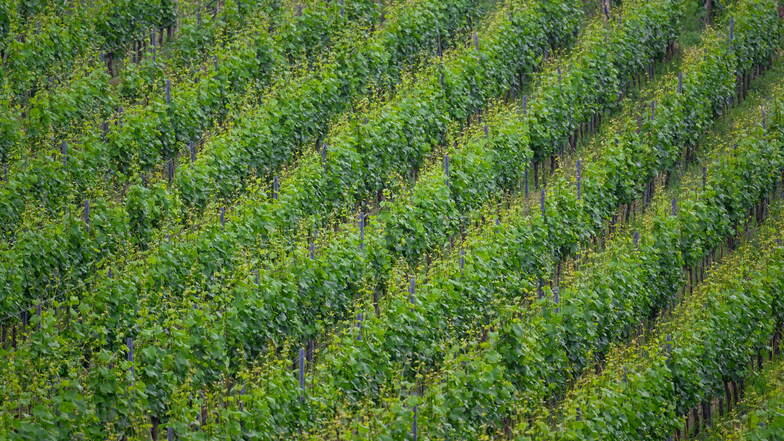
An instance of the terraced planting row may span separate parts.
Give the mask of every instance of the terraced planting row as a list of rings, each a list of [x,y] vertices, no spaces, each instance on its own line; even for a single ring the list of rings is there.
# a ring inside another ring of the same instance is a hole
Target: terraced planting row
[[[161,44],[154,31],[150,34],[151,42],[144,38],[145,48],[136,43],[122,61],[113,63],[122,65],[108,70],[98,47],[90,51],[92,59],[88,59],[59,83],[40,90],[23,106],[11,108],[0,123],[3,128],[3,159],[5,163],[4,179],[11,177],[16,184],[24,175],[25,167],[31,167],[28,156],[47,150],[59,150],[62,141],[79,144],[79,132],[86,130],[105,131],[99,127],[109,119],[122,117],[111,113],[141,100],[149,100],[153,93],[164,95],[165,78],[174,79],[173,84],[176,89],[179,85],[172,72],[186,69],[182,46],[188,46],[188,59],[199,60],[198,52],[209,52],[211,46],[221,50],[224,45],[212,40],[224,35],[236,38],[234,34],[222,31],[229,27],[241,28],[261,15],[268,19],[268,1],[251,0],[225,6],[202,25],[191,24],[200,14],[196,5],[180,2],[177,7],[177,29]],[[249,16],[242,15],[252,7],[259,9]],[[88,121],[93,125],[88,128],[82,126]],[[13,224],[5,227],[4,231],[8,230]]]
[[[677,439],[725,435],[728,424],[749,437],[776,434],[773,413],[755,412],[765,425],[750,429],[741,396],[767,358],[775,358],[782,324],[778,305],[784,151],[780,49],[780,0],[642,0],[575,2],[569,0],[435,1],[310,0],[306,2],[255,0],[159,3],[170,15],[143,3],[12,2],[0,6],[3,91],[0,109],[4,178],[0,186],[0,439],[350,439],[354,440],[533,439]],[[51,59],[33,56],[53,34],[73,48]]]
[[[578,439],[610,433],[617,439],[662,439],[672,434],[682,439],[700,432],[699,422],[704,423],[711,419],[714,396],[723,407],[724,400],[737,402],[739,389],[752,369],[762,365],[764,355],[780,336],[782,320],[779,294],[782,288],[781,203],[773,207],[773,219],[763,224],[763,237],[737,252],[710,274],[704,283],[639,343],[613,349],[603,373],[582,380],[558,410],[558,422],[553,428],[541,423],[532,434],[517,439]]]
[[[500,17],[503,15],[499,14],[497,15]],[[470,50],[473,51],[473,49]],[[124,349],[124,348],[123,347],[123,349]]]
[[[25,232],[15,243],[11,252],[16,256],[7,260],[6,285],[9,292],[26,292],[34,298],[51,284],[54,277],[54,282],[62,287],[59,291],[73,288],[73,283],[81,278],[84,271],[89,271],[103,259],[111,258],[116,251],[131,246],[147,247],[146,237],[151,235],[153,230],[162,224],[167,213],[166,208],[172,206],[166,199],[166,185],[157,185],[151,188],[133,186],[128,190],[127,207],[102,198],[88,200],[85,204],[89,205],[90,224],[85,223],[84,208],[66,212],[64,221],[47,224],[42,231],[38,230]],[[408,40],[405,35],[409,26],[416,26],[417,20],[434,21],[445,15],[419,15],[413,6],[388,17],[388,28],[379,29],[376,40],[398,45],[396,50],[407,47],[415,53],[417,45],[425,44],[421,39]],[[85,162],[70,158],[64,163],[48,162],[54,166],[80,169],[79,165],[100,164],[100,155]],[[120,130],[131,143],[139,141],[133,124],[124,123]],[[444,14],[453,14],[454,31],[463,22],[451,9],[440,11]],[[23,197],[25,191],[9,186],[8,194],[15,198]],[[79,182],[62,180],[63,185],[71,185]],[[70,231],[70,237],[62,235],[62,231]],[[455,4],[457,9],[467,7],[462,4]],[[108,147],[99,141],[94,145]],[[96,242],[104,242],[102,246],[96,247]],[[402,39],[394,42],[396,34]],[[199,106],[197,101],[189,105]],[[37,277],[27,277],[37,273]],[[64,247],[63,243],[71,244]]]
[[[443,278],[440,289],[422,294],[417,290],[416,300],[424,299],[421,308],[404,306],[411,299],[400,298],[396,309],[404,311],[392,318],[383,313],[384,331],[374,332],[375,324],[366,320],[362,325],[364,343],[353,344],[356,349],[347,359],[356,366],[364,362],[370,371],[377,372],[376,365],[395,366],[388,361],[381,363],[378,358],[399,353],[397,381],[403,385],[394,392],[404,394],[399,402],[386,400],[383,407],[369,412],[372,417],[356,419],[355,432],[367,431],[366,421],[373,421],[378,425],[362,436],[377,439],[398,437],[412,429],[413,407],[418,407],[418,423],[423,432],[437,438],[447,436],[468,437],[477,436],[487,422],[480,420],[490,418],[496,431],[509,424],[505,419],[563,387],[572,375],[590,361],[586,356],[602,349],[596,344],[624,335],[623,318],[643,316],[658,304],[654,301],[667,290],[675,275],[644,268],[653,276],[646,286],[638,277],[622,274],[614,286],[623,287],[623,283],[640,284],[650,288],[647,309],[639,311],[632,304],[617,305],[611,309],[598,308],[595,298],[581,298],[568,307],[558,307],[560,313],[553,315],[549,301],[533,302],[525,296],[537,297],[536,257],[546,255],[544,250],[535,253],[532,245],[556,234],[555,230],[535,236],[530,232],[531,216],[522,214],[520,219],[501,217],[501,224],[488,229],[481,237],[491,239],[501,236],[496,255],[506,255],[506,261],[494,263],[506,271],[489,272],[487,263],[481,262],[485,274],[497,275],[493,281],[501,295],[520,290],[515,302],[496,300],[486,287],[493,286],[489,282],[470,284],[470,259],[466,256],[464,268],[457,262],[452,263],[452,276]],[[419,362],[428,365],[448,354],[442,343],[450,337],[435,337],[440,333],[456,336],[480,334],[489,319],[491,323],[488,329],[498,329],[497,341],[487,334],[473,351],[458,346],[446,372],[432,380],[437,386],[420,398],[416,373],[431,375],[426,370],[410,368]],[[589,273],[597,287],[580,285],[577,294],[600,293],[608,286],[605,278],[609,270],[593,268]],[[582,170],[582,194],[586,202],[590,200],[589,192],[597,190],[588,183],[591,178],[590,165]],[[647,259],[664,267],[672,261],[675,274],[680,275],[681,264],[670,254]],[[611,154],[590,164],[612,176],[618,173],[606,164],[618,161]],[[478,255],[485,261],[489,261],[488,245],[480,252],[469,245],[464,256]],[[564,181],[562,195],[576,195],[576,184]],[[569,292],[562,287],[557,295],[561,304],[572,303]],[[535,268],[515,278],[509,276],[521,267]],[[546,218],[564,220],[568,217],[547,211]],[[527,244],[518,251],[502,248],[511,244]],[[339,362],[325,371],[332,372],[346,370]],[[473,327],[473,331],[453,332],[464,324]],[[451,313],[445,313],[445,298],[454,305]],[[337,346],[347,346],[353,335],[348,335]],[[502,236],[509,230],[514,231],[514,240]],[[583,327],[596,321],[597,330]],[[691,255],[684,264],[696,265]],[[557,230],[563,235],[571,230],[562,227]],[[672,244],[668,242],[664,249],[672,253]],[[540,294],[552,298],[546,287]],[[523,254],[521,258],[511,259],[514,252]],[[527,259],[531,264],[524,266],[519,259]],[[614,318],[611,313],[616,308],[620,317]],[[581,200],[571,196],[579,208]],[[543,278],[549,271],[537,273]],[[395,346],[383,347],[385,341]],[[553,195],[548,193],[547,203]]]
[[[255,89],[262,90],[285,72],[289,64],[285,56],[294,54],[296,41],[318,48],[312,41],[319,39],[327,42],[342,33],[346,25],[354,23],[358,26],[380,20],[383,6],[374,1],[350,3],[352,15],[346,17],[345,7],[333,6],[325,11],[324,4],[317,2],[310,8],[302,10],[311,20],[300,22],[300,26],[285,27],[279,31],[266,31],[269,18],[263,15],[252,21],[250,28],[225,48],[217,47],[213,59],[199,64],[200,68],[195,77],[183,79],[182,84],[160,81],[155,95],[147,97],[147,102],[133,105],[107,120],[94,121],[92,128],[59,148],[60,155],[41,157],[19,163],[17,169],[10,169],[10,182],[0,197],[6,238],[13,239],[20,221],[29,205],[44,209],[59,217],[71,210],[78,210],[85,200],[99,206],[105,199],[116,210],[127,211],[132,220],[132,230],[137,241],[149,241],[148,229],[160,223],[164,214],[172,216],[173,212],[160,213],[162,201],[157,200],[167,194],[165,185],[146,187],[142,172],[182,150],[187,151],[186,144],[194,146],[204,131],[224,121],[230,109],[241,105],[244,97]],[[124,205],[110,200],[119,187],[126,200]]]
[[[782,409],[782,390],[783,366],[780,354],[780,338],[776,337],[770,347],[771,352],[765,362],[765,369],[754,374],[745,383],[745,390],[738,390],[737,396],[732,396],[732,389],[728,387],[724,397],[714,400],[713,417],[714,425],[698,439],[713,440],[750,440],[757,441],[774,439],[782,433]],[[729,411],[733,398],[739,406]]]
[[[109,56],[124,49],[131,42],[145,37],[150,28],[164,29],[172,25],[176,15],[174,2],[166,0],[144,1],[99,1],[84,5],[63,6],[24,25],[32,27],[24,33],[24,37],[7,41],[3,49],[3,89],[10,103],[19,103],[33,95],[50,78],[57,79],[77,65],[81,58],[96,49]]]

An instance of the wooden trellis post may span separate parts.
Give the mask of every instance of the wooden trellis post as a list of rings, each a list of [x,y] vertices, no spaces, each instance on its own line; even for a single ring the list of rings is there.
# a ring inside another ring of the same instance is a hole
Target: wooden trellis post
[[[537,290],[537,294],[539,299],[541,299],[544,297],[543,288],[543,281],[540,276],[538,279]]]
[[[702,185],[703,191],[706,187],[707,181],[707,167],[703,166],[702,169]]]
[[[441,38],[440,28],[437,23],[436,26],[436,44],[437,54],[439,58],[443,59],[443,50]]]
[[[127,358],[130,363],[130,370],[132,381],[133,381],[135,369],[134,371],[134,345],[132,337],[127,337],[126,341],[127,349]]]
[[[357,340],[360,341],[362,340],[362,326],[364,318],[362,313],[358,313],[357,318]]]
[[[734,17],[730,17],[729,22],[729,40],[730,42],[734,41],[734,32],[735,22]]]
[[[298,355],[298,377],[300,390],[302,391],[304,397],[305,385],[305,349],[300,347]]]
[[[668,362],[671,357],[672,352],[671,335],[667,333],[665,341],[665,349],[667,354],[667,358]]]
[[[359,246],[360,250],[364,250],[365,225],[366,220],[365,218],[365,214],[360,212],[359,217],[359,224],[360,242]]]
[[[89,200],[86,199],[84,202],[83,209],[83,219],[85,223],[88,228],[90,227],[90,207]]]
[[[60,152],[62,157],[63,165],[67,165],[68,157],[68,144],[64,139],[61,143],[60,148]]]
[[[188,148],[190,153],[190,157],[191,163],[195,162],[196,158],[196,146],[194,141],[190,141],[188,144]]]
[[[417,441],[418,439],[418,429],[417,424],[418,410],[418,406],[414,406],[413,411],[412,432],[412,437],[413,441]]]
[[[170,158],[167,162],[166,174],[168,183],[171,185],[173,181],[175,172],[175,163],[174,158]]]

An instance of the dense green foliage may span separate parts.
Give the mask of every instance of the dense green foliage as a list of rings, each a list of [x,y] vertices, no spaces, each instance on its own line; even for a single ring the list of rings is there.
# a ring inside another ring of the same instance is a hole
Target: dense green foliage
[[[442,247],[466,225],[464,216],[476,211],[498,192],[516,189],[527,165],[533,158],[522,114],[517,107],[504,108],[484,118],[488,133],[476,129],[467,136],[465,142],[450,152],[449,175],[445,176],[445,169],[440,162],[420,176],[410,193],[384,203],[378,216],[368,216],[363,233],[365,244],[360,248],[360,232],[354,220],[343,228],[341,233],[319,248],[316,259],[311,259],[305,252],[299,253],[287,265],[273,266],[261,274],[265,276],[258,284],[252,279],[240,283],[230,297],[237,299],[235,308],[243,325],[237,329],[243,333],[252,332],[253,339],[238,334],[236,338],[245,353],[261,353],[270,342],[275,342],[284,334],[303,344],[332,326],[337,318],[347,318],[357,297],[361,295],[364,280],[374,291],[383,289],[385,280],[390,276],[392,262],[402,258],[414,265],[427,253]],[[600,28],[581,36],[581,41],[592,46],[608,35],[629,35],[633,34],[625,27],[616,34]],[[658,32],[663,37],[643,46],[652,52],[665,49],[671,37],[670,32]],[[669,2],[660,2],[646,14],[672,10],[673,20],[677,21],[678,10]],[[555,86],[536,87],[532,100],[549,94]],[[640,32],[635,21],[627,20],[631,29]],[[581,46],[576,49],[578,59],[586,49]],[[287,317],[286,322],[276,323],[274,317]],[[570,66],[574,58],[565,59],[565,66]],[[670,27],[673,22],[662,22],[661,26]],[[291,277],[279,277],[280,272]],[[554,68],[546,75],[555,74]]]
[[[684,192],[665,214],[647,207],[655,184],[669,181],[693,157],[713,123],[745,96],[749,81],[770,66],[782,39],[780,0],[713,1],[712,25],[704,26],[702,0],[636,0],[597,2],[566,0],[217,0],[116,1],[0,0],[0,356],[0,438],[12,440],[282,439],[423,440],[467,439],[662,439],[682,428],[684,415],[749,374],[748,358],[765,347],[784,317],[777,294],[784,286],[779,210],[761,238],[732,255],[697,293],[678,303],[718,248],[733,248],[751,213],[763,219],[771,190],[780,191],[784,160],[784,100],[778,87],[761,124],[746,124],[708,165],[703,184]],[[615,235],[618,217],[649,210],[634,238]],[[653,333],[628,341],[665,311]],[[653,82],[655,69],[673,72]]]
[[[133,185],[127,189],[125,204],[118,204],[93,187],[94,182],[105,180],[106,160],[131,155],[122,161],[144,164],[140,156],[146,151],[175,150],[179,138],[192,138],[226,110],[226,106],[253,78],[269,74],[267,56],[279,57],[269,51],[276,43],[266,34],[253,34],[233,46],[217,64],[207,63],[209,69],[196,78],[171,92],[171,104],[166,104],[165,96],[154,98],[152,103],[129,108],[105,135],[99,131],[84,133],[76,147],[63,156],[36,158],[20,173],[16,173],[0,191],[0,212],[3,216],[3,226],[15,232],[13,254],[4,260],[4,289],[9,293],[25,294],[31,299],[50,289],[50,280],[56,272],[63,276],[54,282],[58,291],[63,291],[92,271],[101,259],[110,257],[118,250],[136,246],[145,247],[166,216],[173,214],[175,205],[164,183],[147,186]],[[59,211],[65,202],[64,222],[48,224],[43,230],[33,228],[16,231],[13,222],[24,213],[30,199],[36,196],[44,201],[48,210]],[[81,207],[86,199],[91,205],[92,225],[79,224],[83,214],[67,206]],[[339,22],[325,32],[338,32]],[[96,247],[96,241],[102,241],[102,247]],[[367,2],[368,8],[377,3]],[[303,26],[314,24],[308,21]]]
[[[756,162],[736,167],[748,177],[746,192],[730,190],[744,181],[734,177],[717,199],[729,204],[726,217],[703,214],[697,221],[690,218],[699,212],[714,213],[717,200],[711,206],[682,208],[685,227],[679,228],[667,219],[654,236],[661,243],[651,245],[651,254],[630,253],[627,245],[615,252],[605,268],[593,268],[581,285],[561,288],[559,309],[553,311],[551,300],[535,302],[524,312],[514,307],[502,313],[493,326],[498,331],[476,352],[455,356],[440,383],[422,397],[403,397],[406,405],[390,406],[388,420],[374,416],[378,431],[393,439],[411,429],[412,407],[419,404],[419,425],[435,439],[443,436],[472,437],[490,420],[496,429],[509,416],[537,405],[552,393],[560,390],[591,361],[593,354],[605,352],[608,344],[624,336],[640,320],[660,308],[680,284],[681,267],[694,265],[705,251],[697,255],[692,243],[698,239],[713,245],[726,236],[769,184],[780,164],[775,160],[762,167],[761,158],[776,158],[779,146],[774,144]],[[543,277],[549,262],[537,260],[580,240],[580,231],[592,232],[593,215],[606,212],[597,220],[608,219],[621,201],[629,201],[652,175],[658,154],[645,161],[639,155],[645,148],[629,141],[659,139],[656,134],[672,133],[658,125],[680,126],[689,134],[688,119],[674,117],[663,104],[654,122],[637,135],[635,122],[621,138],[616,148],[605,147],[606,152],[583,170],[583,200],[577,199],[573,180],[557,179],[547,197],[546,217],[536,214],[502,219],[503,223],[466,246],[466,266],[462,270],[455,262],[447,269],[429,274],[430,282],[415,296],[422,307],[408,307],[403,299],[381,317],[383,331],[375,332],[372,319],[362,324],[367,337],[360,343],[350,343],[349,335],[337,347],[352,344],[357,349],[338,365],[325,370],[338,373],[342,368],[364,364],[366,371],[378,372],[381,365],[395,372],[393,361],[418,357],[425,365],[445,355],[441,343],[451,335],[465,335],[498,313],[492,305],[513,293],[520,297],[536,291],[536,276]],[[666,93],[672,100],[723,100],[731,92],[736,69],[720,57],[707,61],[701,57],[684,71],[684,94]],[[758,4],[758,9],[749,8],[749,16],[736,15],[736,26],[758,13],[775,19],[767,21],[776,30],[775,9],[769,4]],[[662,140],[670,159],[662,158],[661,170],[671,167],[680,155],[677,144]],[[708,37],[703,51],[726,50],[726,41]],[[708,123],[714,114],[713,106],[704,106],[704,115],[691,114],[694,122]],[[712,72],[729,77],[728,88],[716,88],[720,81],[695,72]],[[636,166],[642,170],[623,172],[631,166],[620,159],[637,157]],[[748,30],[749,35],[767,35],[767,30]],[[628,186],[617,187],[617,177],[626,180]],[[755,166],[760,175],[748,176]],[[663,152],[652,145],[651,152]],[[375,433],[369,438],[384,439]],[[760,54],[770,53],[771,45]],[[754,2],[739,2],[747,7]]]
[[[64,140],[74,143],[77,149],[81,148],[78,133],[83,130],[104,130],[97,126],[84,128],[82,123],[92,120],[105,121],[112,119],[110,111],[135,100],[150,99],[153,93],[163,93],[165,75],[184,68],[187,61],[200,61],[198,54],[209,50],[208,45],[224,48],[215,40],[221,35],[237,38],[236,33],[222,32],[225,27],[240,26],[260,14],[269,15],[268,0],[240,0],[225,3],[219,13],[205,23],[190,27],[189,3],[178,3],[178,28],[175,36],[167,39],[162,47],[146,47],[144,58],[137,63],[131,62],[139,56],[140,43],[136,42],[137,52],[132,49],[117,78],[110,78],[106,65],[98,60],[98,56],[75,69],[65,80],[40,90],[23,106],[7,109],[0,126],[5,127],[6,136],[2,146],[2,157],[12,164],[10,172],[13,176],[14,188],[24,190],[25,201],[38,196],[37,190],[19,186],[20,181],[30,180],[29,174],[37,174],[39,179],[69,178],[49,171],[42,175],[48,164],[43,158],[32,164],[23,161],[31,154],[57,146]],[[48,209],[60,206],[55,203],[69,195],[62,186],[59,193],[43,195]],[[12,230],[16,226],[15,219],[6,213],[4,231]],[[187,43],[195,38],[192,32],[198,32],[206,41]],[[186,44],[193,46],[186,57],[179,48]],[[249,15],[252,5],[259,10]],[[175,89],[180,85],[174,80]],[[55,161],[59,158],[46,158]],[[100,47],[93,50],[100,52]]]
[[[342,32],[342,28],[354,20],[364,23],[378,18],[380,5],[375,1],[356,0],[351,2],[353,15],[342,19],[336,6],[324,11],[322,2],[314,2],[312,20],[302,22],[300,27],[287,28],[271,33],[265,30],[267,18],[253,21],[253,30],[216,51],[212,60],[198,64],[201,68],[193,77],[172,85],[168,100],[164,87],[159,86],[147,101],[124,109],[123,113],[112,118],[105,134],[97,135],[103,130],[98,127],[74,139],[66,163],[62,157],[40,157],[21,163],[0,195],[0,214],[5,232],[13,232],[28,203],[37,202],[48,210],[60,212],[80,203],[85,192],[99,193],[108,175],[119,185],[140,185],[140,174],[185,149],[188,142],[197,142],[205,130],[225,119],[232,104],[236,105],[251,86],[262,88],[287,68],[286,54],[291,48],[293,35],[310,35],[303,45],[318,37],[328,41]],[[79,89],[71,87],[63,100],[80,100]],[[148,240],[144,228],[135,230],[140,241]],[[107,90],[107,84],[93,82],[93,86]],[[130,217],[145,219],[144,214],[131,212]],[[161,219],[151,218],[147,222],[153,225]],[[133,208],[135,201],[129,201],[129,209]],[[152,200],[140,202],[148,204],[156,202]],[[302,13],[312,13],[308,8]]]
[[[81,57],[95,48],[108,53],[119,50],[132,41],[145,37],[151,27],[161,29],[171,25],[175,18],[175,3],[169,0],[113,0],[92,2],[88,5],[77,5],[72,7],[70,12],[43,17],[34,25],[39,28],[26,33],[25,39],[9,41],[4,49],[2,88],[16,100],[32,94],[50,77],[57,78],[74,67]]]
[[[209,265],[211,273],[217,271],[222,263],[220,258],[208,259],[204,253],[211,248],[196,246],[186,255],[171,252],[167,248],[171,246],[179,247],[181,243],[172,243],[162,250],[170,261],[164,262],[156,258],[143,263],[160,267],[152,270],[140,265],[142,279],[130,272],[118,276],[124,280],[106,280],[106,284],[94,290],[101,295],[89,295],[80,303],[91,310],[80,308],[84,329],[93,328],[103,321],[101,327],[109,333],[96,341],[81,332],[67,333],[85,344],[103,346],[107,339],[114,345],[124,341],[125,335],[112,333],[113,329],[128,329],[131,322],[140,332],[134,333],[139,346],[146,349],[137,353],[139,366],[145,366],[137,370],[138,384],[150,383],[147,394],[137,400],[128,400],[124,394],[109,393],[111,387],[101,382],[107,379],[85,378],[90,394],[98,393],[98,384],[107,394],[104,399],[121,400],[126,403],[135,403],[137,415],[148,408],[155,415],[166,416],[162,413],[169,407],[169,417],[173,417],[186,410],[186,404],[172,401],[180,387],[192,387],[213,381],[221,372],[222,345],[217,339],[221,334],[213,332],[223,315],[212,315],[189,306],[193,300],[187,297],[171,304],[180,296],[160,298],[157,287],[167,286],[166,291],[185,289],[184,282],[198,287],[186,278],[177,283],[171,276],[182,277],[183,258],[194,258],[193,264]],[[507,9],[498,13],[487,35],[499,40],[496,45],[485,39],[481,50],[512,61],[520,58],[512,43],[521,45],[520,34],[537,36],[537,53],[533,52],[527,55],[523,64],[528,70],[536,66],[547,43],[549,31],[557,34],[560,41],[570,41],[580,11],[572,8],[560,8],[567,3],[559,2],[546,3],[542,7],[529,5],[523,1],[510,17]],[[238,245],[242,243],[240,234],[251,234],[244,227],[235,225],[230,217],[224,229],[217,225],[208,230],[209,235],[200,234],[217,253],[223,252],[227,239],[237,239]],[[171,313],[177,315],[185,311],[193,317],[181,321],[194,328],[164,338],[164,322],[169,321],[163,316]],[[458,66],[467,62],[478,63],[474,48],[469,48],[454,57],[454,76],[467,83],[472,80],[473,71],[459,73]],[[273,417],[280,421],[281,429],[295,430],[297,421],[289,419],[300,413],[295,407]],[[116,356],[105,350],[98,350],[109,358],[102,365],[112,364],[111,373],[123,368],[118,359],[124,357],[125,347],[120,345]],[[249,413],[242,416],[246,428],[252,423],[262,428],[273,420]],[[194,350],[202,354],[199,358],[206,363],[199,374],[194,375],[192,369],[198,367],[187,360],[196,360],[184,354]],[[114,379],[117,392],[126,390],[121,374]],[[487,79],[488,94],[500,86]],[[156,379],[169,378],[171,382],[166,389]],[[207,284],[211,279],[210,274],[197,273]],[[511,78],[517,77],[511,69],[502,71]],[[151,307],[158,311],[153,315],[146,315]],[[425,77],[421,84],[429,84],[431,77]],[[296,401],[288,404],[281,401],[279,405],[296,405]],[[188,380],[188,384],[178,384],[180,380]],[[496,61],[500,65],[504,59],[500,58]],[[192,292],[189,288],[184,294]]]
[[[730,441],[740,440],[757,441],[774,440],[784,432],[784,364],[779,356],[775,358],[769,367],[751,378],[747,381],[743,399],[738,408],[724,418],[717,422],[716,427],[699,439],[715,441],[721,440]]]
[[[779,205],[772,233],[765,242],[755,244],[763,249],[746,250],[729,264],[721,265],[696,294],[674,311],[673,317],[658,327],[644,345],[625,349],[622,359],[618,359],[598,377],[589,379],[579,386],[563,405],[561,422],[552,430],[540,423],[537,433],[519,439],[548,439],[571,440],[593,439],[609,435],[618,440],[660,440],[682,428],[683,422],[679,417],[692,408],[725,392],[726,382],[742,380],[749,374],[751,361],[767,344],[784,321],[784,308],[780,294],[784,286],[784,247],[780,246],[782,219]],[[775,141],[781,157],[781,131]],[[727,169],[726,173],[740,174]],[[624,372],[628,381],[623,382]]]

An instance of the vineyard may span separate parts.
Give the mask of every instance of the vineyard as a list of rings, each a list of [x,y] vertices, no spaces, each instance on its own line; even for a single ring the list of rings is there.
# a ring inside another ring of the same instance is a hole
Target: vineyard
[[[0,440],[301,440],[305,441],[580,440],[784,440],[784,0],[0,0]]]

